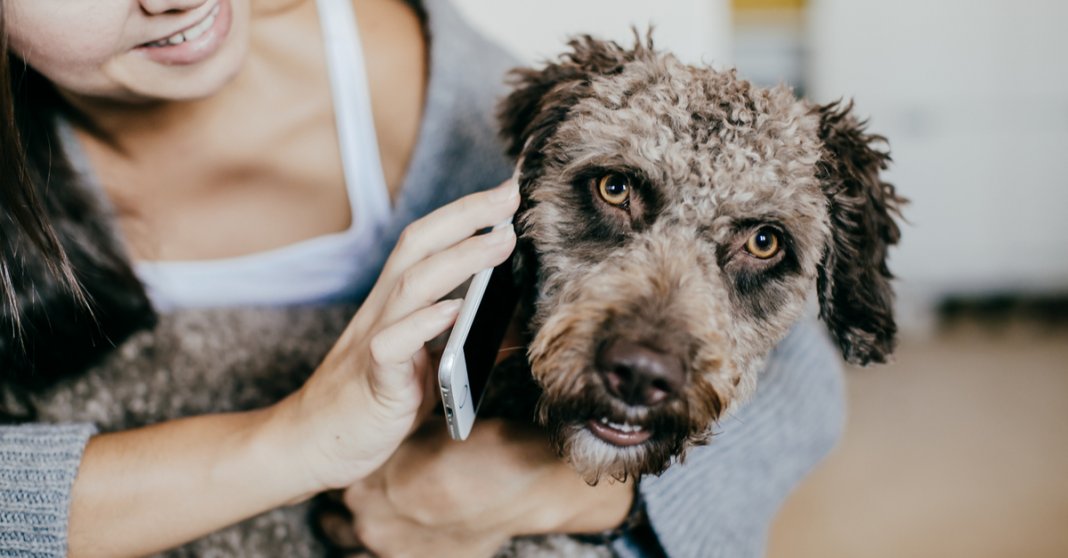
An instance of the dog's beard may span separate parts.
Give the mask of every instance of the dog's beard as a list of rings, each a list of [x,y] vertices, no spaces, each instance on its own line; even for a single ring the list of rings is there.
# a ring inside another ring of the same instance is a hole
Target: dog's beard
[[[543,395],[538,406],[538,419],[548,431],[554,448],[591,485],[606,477],[622,481],[648,474],[660,474],[677,459],[682,459],[688,447],[707,442],[713,421],[699,422],[689,414],[685,400],[678,400],[662,408],[637,410],[627,408],[591,386],[581,395],[554,398]],[[613,422],[623,422],[640,426],[643,432],[648,432],[648,439],[632,445],[617,445],[603,439],[591,430],[591,422],[606,419]]]

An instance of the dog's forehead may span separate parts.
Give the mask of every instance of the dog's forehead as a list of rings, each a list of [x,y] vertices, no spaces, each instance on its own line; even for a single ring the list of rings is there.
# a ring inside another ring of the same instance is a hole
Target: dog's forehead
[[[762,214],[796,208],[799,200],[814,202],[820,196],[815,171],[820,154],[817,117],[785,87],[763,90],[737,77],[735,73],[685,65],[668,54],[653,59],[636,61],[626,65],[621,73],[591,80],[590,94],[575,105],[560,129],[560,138],[569,146],[571,166],[596,166],[633,169],[643,174],[663,195],[680,203],[670,205],[706,217],[713,214]]]

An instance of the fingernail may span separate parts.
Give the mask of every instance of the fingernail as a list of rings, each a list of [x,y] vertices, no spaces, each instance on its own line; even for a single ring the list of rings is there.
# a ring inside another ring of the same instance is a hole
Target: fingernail
[[[518,188],[514,181],[509,180],[502,185],[494,189],[491,194],[493,201],[502,203],[505,202],[510,201],[518,195]]]

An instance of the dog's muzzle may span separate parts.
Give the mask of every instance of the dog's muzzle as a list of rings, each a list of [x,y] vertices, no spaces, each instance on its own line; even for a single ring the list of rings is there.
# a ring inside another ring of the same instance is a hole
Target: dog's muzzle
[[[613,400],[611,416],[593,417],[588,424],[589,430],[600,439],[614,445],[624,447],[638,445],[648,440],[654,434],[645,421],[636,419],[657,413],[658,408],[675,398],[685,385],[685,374],[681,360],[674,355],[643,343],[620,339],[616,339],[603,344],[596,357],[596,371],[608,396]]]

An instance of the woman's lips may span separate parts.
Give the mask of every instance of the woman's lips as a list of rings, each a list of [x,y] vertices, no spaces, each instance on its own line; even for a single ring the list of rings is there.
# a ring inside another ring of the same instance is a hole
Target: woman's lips
[[[232,16],[230,0],[220,0],[203,19],[191,26],[169,37],[139,46],[137,50],[150,59],[161,64],[176,65],[194,64],[211,56],[219,49],[230,31]]]

